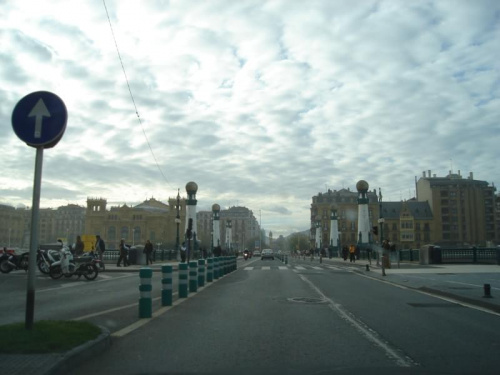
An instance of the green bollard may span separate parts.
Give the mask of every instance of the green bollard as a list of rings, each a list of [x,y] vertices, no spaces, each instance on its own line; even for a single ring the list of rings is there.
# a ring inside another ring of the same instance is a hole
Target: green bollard
[[[214,280],[220,279],[219,278],[219,262],[220,258],[219,257],[215,257],[213,258],[214,264]]]
[[[152,318],[152,300],[151,296],[152,288],[152,269],[148,267],[141,268],[139,273],[140,279],[139,292],[140,290],[139,309],[139,318]]]
[[[179,298],[187,298],[189,293],[188,288],[188,267],[187,263],[179,263],[179,292],[178,294]]]
[[[203,287],[205,284],[205,260],[203,259],[199,259],[198,262],[198,285],[199,287]]]
[[[170,265],[163,265],[162,268],[162,306],[171,306],[173,299],[173,282],[172,278],[173,272],[173,267]]]
[[[213,282],[214,273],[213,272],[213,267],[214,259],[212,258],[208,258],[207,261],[207,283],[209,282]]]
[[[197,276],[197,261],[190,261],[189,264],[189,292],[192,293],[197,292],[198,283]]]

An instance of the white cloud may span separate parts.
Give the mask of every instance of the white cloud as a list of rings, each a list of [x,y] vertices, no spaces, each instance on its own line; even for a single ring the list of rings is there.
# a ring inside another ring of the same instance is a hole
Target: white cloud
[[[498,56],[500,51],[498,16],[500,6],[496,1],[424,2],[378,1],[251,1],[171,2],[105,1],[122,58],[120,63],[103,4],[98,2],[72,3],[57,1],[41,6],[22,0],[5,6],[0,38],[2,46],[0,72],[0,132],[5,146],[0,158],[0,202],[30,205],[34,152],[15,137],[9,125],[14,104],[27,93],[41,89],[54,92],[64,100],[69,112],[67,131],[59,144],[45,153],[41,207],[84,202],[87,196],[104,196],[111,202],[137,202],[152,196],[162,199],[177,195],[177,189],[193,179],[199,186],[198,199],[201,206],[230,205],[236,202],[263,213],[262,224],[277,235],[308,228],[311,197],[326,188],[354,187],[359,178],[369,181],[371,188],[382,187],[385,201],[413,196],[414,178],[429,168],[439,175],[447,175],[451,163],[464,174],[474,170],[475,178],[498,182],[498,131],[500,78]],[[123,63],[142,123],[141,127],[122,69]],[[159,172],[143,132],[145,131],[166,180]]]

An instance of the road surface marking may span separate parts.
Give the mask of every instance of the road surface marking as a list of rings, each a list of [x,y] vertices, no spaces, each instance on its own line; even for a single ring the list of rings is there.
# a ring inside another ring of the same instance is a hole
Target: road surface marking
[[[103,279],[109,279],[113,278],[113,276],[104,274],[101,274],[97,276]]]
[[[467,283],[454,281],[445,281],[448,283],[452,283],[464,285],[477,287],[480,288],[484,287],[484,285],[480,285]],[[500,290],[500,288],[490,287],[491,289]]]
[[[278,269],[281,270],[288,270],[288,267],[284,266],[279,266]]]
[[[301,266],[295,266],[295,269],[298,270],[306,270],[306,268]]]
[[[265,270],[269,270],[272,268],[269,266],[264,266],[260,269]]]
[[[336,313],[342,318],[348,322],[357,330],[370,341],[384,351],[388,357],[393,359],[398,366],[403,367],[410,367],[418,365],[416,362],[396,348],[391,347],[391,345],[382,339],[382,338],[376,331],[369,327],[364,323],[360,321],[340,304],[335,302],[322,293],[322,291],[311,282],[308,278],[301,274],[298,276],[311,287],[320,297],[328,302],[330,309]]]
[[[333,266],[326,266],[329,268],[335,270],[342,270],[342,268],[341,267]]]
[[[89,283],[96,283],[108,281],[113,280],[117,280],[122,278],[135,277],[133,276],[138,277],[135,275],[123,275],[125,276],[114,277],[110,279],[106,278],[93,280],[94,281],[67,282],[69,283],[62,284],[58,284],[58,286],[57,287],[42,289],[37,290],[37,293],[58,290],[64,289],[62,287],[66,288],[71,287],[86,285],[92,285]]]
[[[311,266],[312,269],[319,270],[323,270],[323,268],[321,267],[315,266]]]
[[[449,302],[480,311],[494,315],[500,316],[500,313],[484,308],[477,306],[448,297],[441,296],[433,293],[412,288],[411,288],[384,280],[381,280],[375,277],[365,275],[358,273],[354,273],[360,276],[396,287],[407,290],[410,290],[422,294]]]
[[[252,270],[255,268],[253,267],[245,267],[244,270]]]

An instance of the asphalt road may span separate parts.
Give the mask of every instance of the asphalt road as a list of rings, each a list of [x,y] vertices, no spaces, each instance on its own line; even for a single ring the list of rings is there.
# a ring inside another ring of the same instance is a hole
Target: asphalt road
[[[153,275],[155,318],[137,321],[138,273],[124,272],[104,273],[94,282],[37,278],[36,319],[83,319],[108,327],[113,334],[113,344],[110,350],[75,368],[74,374],[177,374],[181,373],[304,374],[328,373],[343,374],[404,374],[408,373],[429,374],[498,374],[500,360],[496,354],[500,346],[500,315],[468,307],[422,293],[418,287],[426,278],[420,274],[391,274],[388,279],[408,280],[408,286],[383,282],[349,264],[295,260],[286,265],[279,261],[252,260],[239,262],[239,269],[169,308],[159,308],[160,272]],[[0,308],[0,324],[24,317],[25,286],[22,274],[0,276],[0,299],[12,302]],[[458,283],[476,284],[455,274],[443,275],[452,287]],[[427,283],[438,283],[431,274]],[[468,275],[482,280],[486,277]]]
[[[215,373],[265,374],[366,373],[375,374],[428,373],[498,373],[500,361],[495,354],[500,347],[500,316],[431,297],[414,290],[376,281],[341,265],[329,265],[297,261],[289,267],[278,261],[252,260],[240,265],[239,270],[227,276],[139,328],[114,339],[111,350],[79,369],[75,374],[102,373],[137,374]]]

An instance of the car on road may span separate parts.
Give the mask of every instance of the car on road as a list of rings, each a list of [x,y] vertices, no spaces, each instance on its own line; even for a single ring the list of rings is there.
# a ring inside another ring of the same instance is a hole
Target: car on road
[[[274,254],[272,249],[263,249],[261,255],[261,260],[268,259],[274,260]]]

